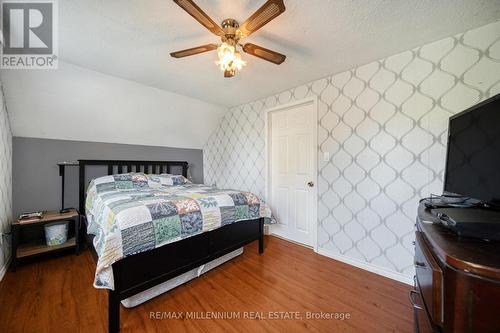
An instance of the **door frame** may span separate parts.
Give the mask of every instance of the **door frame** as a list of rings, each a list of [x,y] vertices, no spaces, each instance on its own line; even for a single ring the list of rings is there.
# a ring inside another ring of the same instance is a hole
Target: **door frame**
[[[318,206],[318,186],[317,182],[318,176],[318,140],[317,136],[318,128],[318,107],[317,96],[311,96],[288,103],[275,106],[264,111],[265,133],[265,195],[267,203],[272,206],[270,192],[271,194],[271,182],[272,178],[271,173],[271,151],[270,147],[271,137],[271,128],[269,125],[270,121],[269,120],[272,112],[280,111],[306,104],[313,103],[313,124],[317,124],[313,128],[313,147],[315,147],[312,155],[313,157],[312,165],[313,171],[313,181],[315,185],[313,188],[313,206],[311,211],[312,217],[311,215],[312,222],[311,231],[313,234],[313,243],[312,245],[315,252],[318,252],[318,220],[317,216]],[[272,234],[272,226],[269,227]]]

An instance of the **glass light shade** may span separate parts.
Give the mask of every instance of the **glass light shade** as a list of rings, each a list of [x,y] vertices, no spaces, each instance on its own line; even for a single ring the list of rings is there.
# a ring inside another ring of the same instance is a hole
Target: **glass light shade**
[[[217,51],[218,59],[215,63],[219,66],[220,70],[224,72],[226,77],[233,76],[236,70],[241,70],[243,66],[247,63],[241,59],[241,55],[235,48],[235,47],[228,44],[224,42],[218,47]],[[229,72],[233,75],[228,75]]]
[[[242,60],[240,52],[236,51],[234,55],[233,64],[233,65],[237,70],[241,70],[244,65],[245,67],[246,63],[247,62]]]

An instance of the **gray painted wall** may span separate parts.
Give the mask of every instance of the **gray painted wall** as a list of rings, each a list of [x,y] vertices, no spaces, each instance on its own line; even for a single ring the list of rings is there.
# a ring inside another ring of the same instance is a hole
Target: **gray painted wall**
[[[73,161],[78,159],[141,160],[165,160],[186,161],[190,163],[189,173],[194,183],[203,183],[203,154],[201,149],[185,149],[164,147],[106,143],[14,137],[13,142],[13,209],[14,217],[25,211],[44,210],[53,210],[60,209],[61,199],[61,178],[58,171],[57,162],[64,161]],[[78,172],[76,167],[67,167],[65,199],[67,207],[78,207]],[[106,169],[97,167],[91,173],[97,175],[106,175]]]

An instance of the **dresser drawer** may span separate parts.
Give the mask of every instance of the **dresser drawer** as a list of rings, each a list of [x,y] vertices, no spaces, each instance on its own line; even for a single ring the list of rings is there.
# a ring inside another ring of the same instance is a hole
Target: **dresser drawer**
[[[433,322],[442,326],[443,320],[443,272],[431,252],[426,241],[425,241],[421,232],[417,231],[416,233],[415,252],[415,266],[417,285],[426,308]]]
[[[438,332],[434,330],[434,329],[428,314],[426,310],[422,299],[421,294],[417,286],[412,290],[411,290],[409,295],[413,310],[414,320],[414,333],[431,333]]]

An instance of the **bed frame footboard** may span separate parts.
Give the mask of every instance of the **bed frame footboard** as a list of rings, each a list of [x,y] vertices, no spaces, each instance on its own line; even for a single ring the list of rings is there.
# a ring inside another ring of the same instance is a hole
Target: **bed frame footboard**
[[[257,239],[259,255],[264,252],[264,236],[263,232],[264,218],[253,220],[241,221],[195,236],[120,260],[112,265],[115,285],[115,290],[108,290],[108,311],[109,333],[119,332],[120,322],[120,304],[122,300],[148,289],[213,260],[252,242]]]
[[[259,255],[264,252],[264,218],[240,221],[203,233],[119,260],[112,265],[114,281],[114,290],[108,290],[108,329],[110,333],[120,332],[120,305],[121,301],[173,278],[188,271],[198,267],[257,240]],[[170,173],[176,168],[180,169],[183,176],[187,177],[188,163],[179,161],[150,161],[110,160],[79,160],[79,208],[85,222],[85,192],[87,179],[86,166],[102,166],[107,167],[107,175],[129,172],[161,173],[165,172]],[[87,242],[96,261],[97,255],[93,245],[93,235],[87,235]]]

